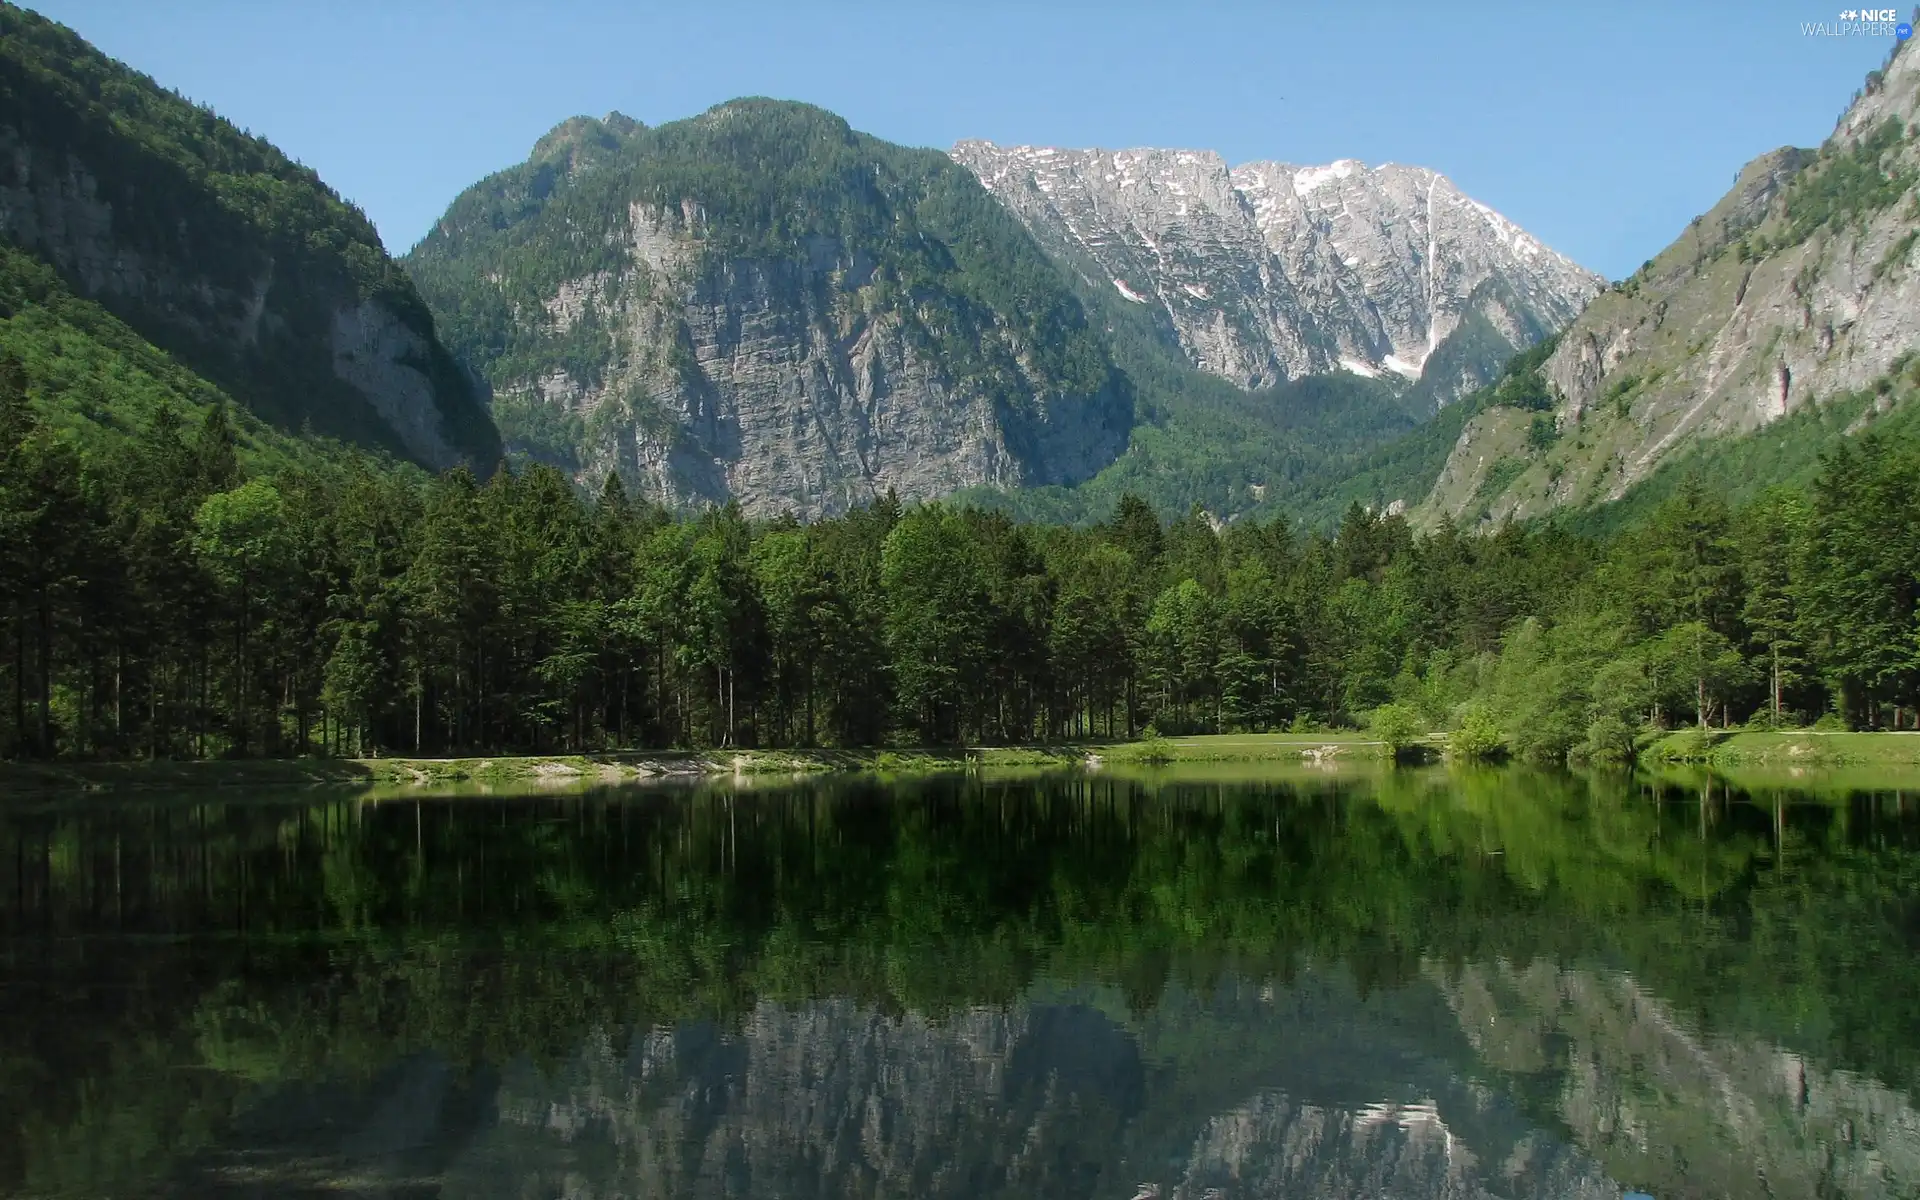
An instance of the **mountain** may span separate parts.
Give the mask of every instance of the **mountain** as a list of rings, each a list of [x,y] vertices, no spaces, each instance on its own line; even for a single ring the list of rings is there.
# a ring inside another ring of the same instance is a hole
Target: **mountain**
[[[512,449],[592,483],[616,470],[641,491],[677,506],[738,500],[751,514],[829,515],[891,489],[908,498],[947,495],[1069,521],[1103,514],[1128,490],[1171,512],[1198,504],[1223,517],[1288,505],[1297,485],[1409,431],[1453,397],[1489,380],[1514,352],[1568,321],[1598,282],[1429,172],[1339,166],[1276,190],[1208,157],[1144,151],[1167,165],[1124,187],[1133,221],[1099,245],[1144,241],[1161,249],[1162,275],[1097,264],[1029,199],[1099,175],[1092,156],[964,143],[951,156],[887,144],[814,107],[752,98],[652,130],[622,115],[567,120],[539,140],[527,161],[468,188],[405,262],[456,353],[492,383],[494,413]],[[1205,183],[1234,198],[1194,212],[1178,196]],[[1001,154],[1037,163],[1082,161],[1082,173],[1061,167],[992,168]],[[1148,292],[1184,297],[1160,306],[1138,302]],[[1107,202],[1087,184],[1082,199],[1101,212]]]
[[[1508,356],[1571,321],[1603,282],[1428,169],[1388,164],[1373,169],[1351,159],[1313,168],[1262,161],[1232,168],[1214,152],[1159,149],[1075,150],[962,141],[951,151],[1061,262],[1089,283],[1149,312],[1156,326],[1199,367],[1250,390],[1337,370],[1419,379],[1443,343],[1470,321],[1479,346],[1466,362],[1448,361],[1434,399],[1442,403],[1485,382]]]
[[[134,360],[148,360],[131,341],[145,341],[179,366],[154,369],[176,378],[182,368],[285,433],[307,430],[383,449],[435,467],[466,461],[486,469],[499,459],[499,440],[479,394],[435,336],[432,317],[363,214],[278,150],[101,54],[70,30],[10,5],[0,4],[0,236],[10,297],[30,308],[5,314],[20,332],[33,325],[42,341],[72,313]],[[94,404],[87,396],[59,391],[57,407]],[[57,282],[34,271],[31,259],[53,269]]]
[[[615,469],[646,493],[676,504],[737,501],[751,514],[829,515],[893,489],[904,496],[935,496],[973,485],[1077,484],[1123,453],[1134,418],[1133,394],[1074,295],[1030,236],[968,173],[938,151],[905,149],[853,131],[839,117],[806,105],[750,98],[721,105],[698,117],[650,129],[621,115],[568,120],[540,140],[529,159],[466,190],[405,262],[457,352],[492,382],[495,413],[511,446],[592,481]]]
[[[1634,275],[1596,298],[1541,364],[1467,422],[1417,515],[1428,521],[1494,522],[1569,507],[1589,508],[1659,487],[1678,470],[1700,470],[1733,495],[1816,471],[1820,453],[1863,429],[1912,422],[1907,403],[1920,384],[1914,353],[1920,349],[1920,124],[1920,58],[1901,42],[1883,69],[1874,72],[1818,152],[1783,147],[1747,164],[1726,196]]]

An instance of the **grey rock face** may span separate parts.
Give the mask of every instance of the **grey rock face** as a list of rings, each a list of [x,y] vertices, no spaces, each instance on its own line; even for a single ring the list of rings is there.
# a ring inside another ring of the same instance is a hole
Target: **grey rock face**
[[[431,349],[428,339],[401,321],[390,307],[371,299],[335,310],[330,342],[335,376],[357,390],[416,458],[440,468],[462,461],[462,454],[445,438],[432,381],[414,365],[426,361]]]
[[[1212,152],[1168,150],[1071,150],[962,141],[951,152],[1047,246],[1095,287],[1110,288],[1125,301],[1151,307],[1197,366],[1251,389],[1338,369],[1418,377],[1428,356],[1469,311],[1479,311],[1514,345],[1525,345],[1572,320],[1604,281],[1541,243],[1431,170],[1389,164],[1373,168],[1349,159],[1314,168],[1262,161],[1232,168]]]
[[[1010,390],[1032,401],[1017,405],[952,372],[898,310],[880,299],[871,262],[859,248],[819,236],[795,259],[732,258],[706,252],[700,209],[671,210],[635,203],[622,237],[628,262],[622,270],[566,281],[544,301],[544,319],[563,332],[590,310],[610,335],[611,353],[600,378],[588,384],[558,369],[533,380],[496,380],[497,394],[526,396],[580,419],[587,430],[577,474],[590,482],[615,469],[646,493],[678,506],[737,500],[750,515],[826,516],[894,490],[904,498],[931,498],[970,486],[1070,483],[1086,478],[1124,451],[1131,423],[1131,403],[1115,389],[1091,396],[1051,395],[1045,382],[1029,373]],[[983,335],[1002,339],[1012,361],[1022,362],[1026,349],[1003,327]]]

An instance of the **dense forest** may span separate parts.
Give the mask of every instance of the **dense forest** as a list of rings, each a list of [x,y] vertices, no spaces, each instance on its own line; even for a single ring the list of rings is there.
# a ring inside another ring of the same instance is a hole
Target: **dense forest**
[[[1920,635],[1915,616],[1920,535],[1914,447],[1869,436],[1829,456],[1811,490],[1775,492],[1732,510],[1696,477],[1630,531],[1597,540],[1548,524],[1471,537],[1446,526],[1418,536],[1402,518],[1351,508],[1336,534],[1303,533],[1287,521],[1214,523],[1200,510],[1167,524],[1132,496],[1092,528],[1022,524],[999,512],[883,499],[835,520],[750,522],[729,508],[684,518],[627,497],[616,476],[588,500],[554,469],[425,475],[350,456],[243,468],[228,410],[216,403],[193,425],[161,406],[144,435],[83,450],[37,415],[19,363],[0,360],[0,696],[0,749],[10,756],[73,757],[530,752],[607,748],[990,743],[1374,723],[1462,732],[1455,744],[1540,760],[1627,755],[1644,727],[1812,720],[1904,728],[1920,699]]]

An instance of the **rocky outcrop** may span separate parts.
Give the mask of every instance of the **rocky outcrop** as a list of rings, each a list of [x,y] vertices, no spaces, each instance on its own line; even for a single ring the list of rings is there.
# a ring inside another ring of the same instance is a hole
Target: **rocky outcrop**
[[[292,432],[303,428],[388,449],[435,468],[465,461],[490,470],[500,445],[480,401],[436,337],[431,317],[362,214],[342,202],[310,170],[94,50],[70,31],[8,5],[0,10],[0,235],[54,267],[76,293],[97,303],[266,420]]]
[[[273,254],[264,254],[244,279],[231,282],[198,270],[191,259],[146,246],[117,232],[114,205],[102,198],[98,178],[77,158],[58,164],[34,151],[18,128],[0,123],[0,233],[59,269],[80,294],[99,302],[138,330],[241,398],[261,416],[298,428],[286,391],[295,391],[287,364],[323,355],[331,361],[332,404],[365,404],[377,424],[409,458],[436,468],[467,461],[484,469],[492,466],[487,438],[476,443],[462,436],[461,422],[484,424],[476,397],[426,369],[444,350],[435,342],[431,325],[407,320],[392,304],[345,287],[291,299],[303,309],[319,299],[331,317],[323,334],[311,320],[287,312],[289,291],[312,286],[298,271],[280,270]],[[300,413],[323,431],[349,433],[357,422],[324,413]]]
[[[1489,409],[1468,427],[1420,516],[1489,521],[1617,499],[1680,451],[1712,440],[1755,431],[1788,414],[1872,387],[1892,396],[1912,385],[1889,379],[1920,346],[1920,252],[1914,231],[1920,220],[1920,135],[1920,57],[1903,47],[1854,102],[1820,152],[1780,149],[1748,163],[1727,195],[1636,275],[1597,298],[1571,327],[1541,373],[1553,391],[1559,442],[1545,449],[1514,438],[1511,410]],[[1460,486],[1495,443],[1513,463],[1496,493]]]
[[[433,380],[419,366],[444,353],[429,334],[407,324],[392,308],[372,298],[334,310],[330,340],[334,376],[357,391],[415,459],[439,468],[467,461],[467,455],[449,439]],[[251,311],[257,314],[264,306],[265,288]],[[476,463],[486,470],[492,463]]]
[[[592,310],[614,349],[596,380],[557,370],[527,380],[495,379],[496,391],[579,417],[589,434],[577,447],[576,473],[586,481],[617,471],[647,494],[682,507],[738,501],[750,515],[828,516],[892,491],[906,498],[937,497],[969,486],[1074,483],[1089,476],[1125,449],[1131,409],[1118,387],[1101,395],[1047,397],[1049,382],[1028,372],[1015,379],[1012,399],[952,369],[909,314],[891,310],[877,295],[873,259],[834,238],[813,238],[801,258],[739,258],[708,254],[700,232],[704,213],[633,205],[627,235],[631,258],[622,270],[565,281],[542,301],[547,321],[562,334]],[[1013,362],[1026,357],[1019,339],[1002,328],[985,331]]]
[[[1479,313],[1505,338],[1509,352],[1567,324],[1603,283],[1429,169],[1389,164],[1373,168],[1349,159],[1314,168],[1262,161],[1232,168],[1212,152],[1164,150],[1072,150],[963,141],[951,151],[1057,255],[1092,286],[1149,309],[1197,366],[1250,389],[1337,370],[1418,378],[1429,356],[1472,313]]]

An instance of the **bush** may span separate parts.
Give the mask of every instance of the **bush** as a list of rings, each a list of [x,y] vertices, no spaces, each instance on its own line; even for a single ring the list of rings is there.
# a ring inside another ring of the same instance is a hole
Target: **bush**
[[[1744,725],[1745,730],[1751,732],[1770,732],[1795,728],[1798,723],[1793,713],[1784,712],[1776,716],[1770,707],[1762,707],[1754,713]]]
[[[1592,721],[1588,728],[1585,742],[1578,748],[1586,761],[1597,764],[1624,764],[1632,761],[1636,751],[1634,730],[1618,716],[1604,715]]]
[[[1129,761],[1152,765],[1168,764],[1176,760],[1172,743],[1152,730],[1150,725],[1149,730],[1142,740],[1128,749],[1124,756]]]
[[[1457,726],[1448,737],[1446,753],[1449,757],[1465,761],[1483,761],[1499,757],[1505,750],[1504,736],[1487,705],[1476,702],[1463,706]]]
[[[1660,741],[1653,752],[1662,760],[1677,762],[1705,762],[1710,758],[1715,739],[1708,731],[1695,728],[1689,728],[1675,733]]]
[[[1837,713],[1829,711],[1817,719],[1810,728],[1817,732],[1845,732],[1850,731],[1850,726],[1844,718]]]
[[[1549,414],[1539,413],[1531,419],[1528,430],[1527,443],[1532,450],[1544,450],[1552,446],[1560,436],[1555,418]]]
[[[1386,744],[1390,752],[1396,757],[1417,742],[1423,730],[1415,712],[1404,705],[1389,703],[1374,708],[1369,719],[1369,728],[1375,737]]]

